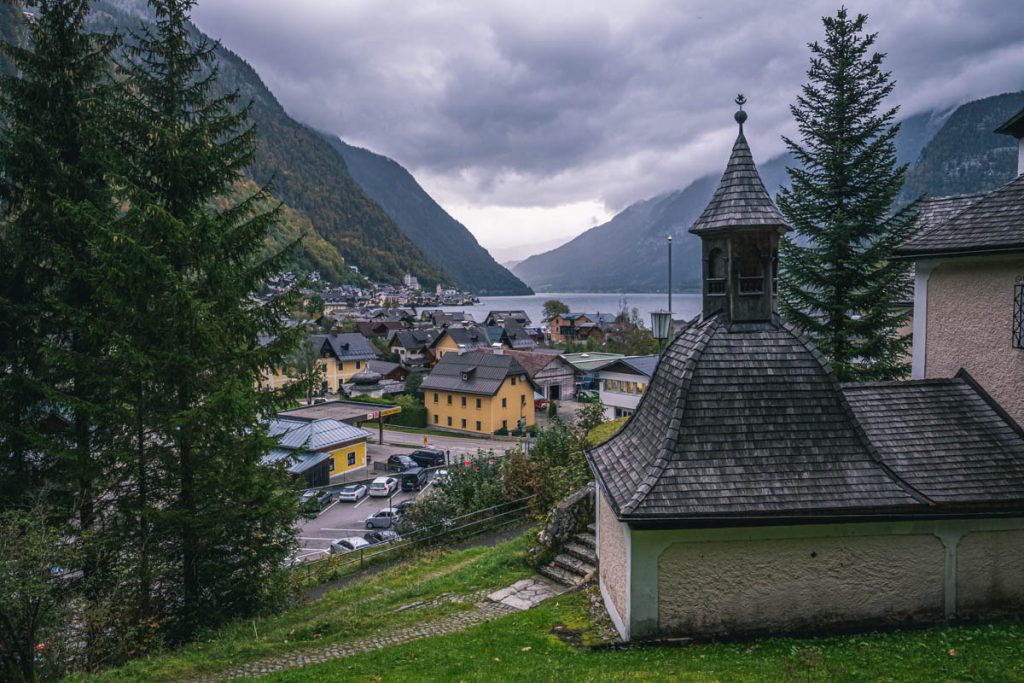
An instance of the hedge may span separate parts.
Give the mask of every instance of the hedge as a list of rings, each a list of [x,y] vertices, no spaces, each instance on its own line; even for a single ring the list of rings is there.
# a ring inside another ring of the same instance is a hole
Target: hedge
[[[416,428],[425,428],[427,424],[427,412],[425,407],[410,396],[400,394],[388,399],[380,399],[362,395],[352,397],[351,400],[367,403],[386,405],[396,404],[402,407],[401,413],[387,417],[387,423],[395,425]]]

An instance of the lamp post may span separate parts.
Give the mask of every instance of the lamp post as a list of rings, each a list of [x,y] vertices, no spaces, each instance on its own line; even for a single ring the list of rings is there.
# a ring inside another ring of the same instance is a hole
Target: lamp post
[[[668,303],[668,311],[670,315],[672,312],[672,237],[670,234],[667,238],[668,256],[668,279],[667,283]]]
[[[670,329],[672,325],[672,312],[664,310],[651,311],[652,327],[652,333],[654,337],[659,343],[659,350],[663,348],[665,343],[670,335]]]

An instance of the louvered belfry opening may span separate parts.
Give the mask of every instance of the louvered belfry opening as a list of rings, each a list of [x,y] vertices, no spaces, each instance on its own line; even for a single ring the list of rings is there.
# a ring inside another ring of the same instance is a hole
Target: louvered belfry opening
[[[747,115],[742,109],[745,100],[741,95],[736,101],[742,108],[735,115],[739,130],[726,170],[709,204],[690,230],[702,238],[703,276],[703,318],[707,318],[723,312],[734,322],[756,322],[769,321],[777,307],[777,257],[779,237],[790,228],[766,190],[759,175],[743,131]]]

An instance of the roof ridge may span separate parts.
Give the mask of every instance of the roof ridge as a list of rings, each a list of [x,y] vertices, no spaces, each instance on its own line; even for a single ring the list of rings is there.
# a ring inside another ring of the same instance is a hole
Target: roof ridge
[[[882,458],[874,446],[849,403],[839,381],[831,365],[820,351],[811,341],[809,337],[792,326],[780,317],[778,321],[781,327],[794,336],[811,354],[822,366],[832,384],[840,406],[869,456],[894,483],[919,502],[934,507],[935,502],[897,474]]]
[[[663,474],[669,462],[679,435],[680,430],[669,423],[668,430],[656,457],[649,467],[648,471],[629,500],[621,509],[621,514],[630,514],[641,504]],[[709,319],[709,331],[705,332],[695,343],[686,361],[681,385],[679,389],[673,414],[680,415],[685,411],[685,406],[696,364],[710,340],[723,327],[717,315]],[[639,403],[634,413],[640,410],[641,406]],[[641,403],[649,394],[645,393]],[[667,351],[671,346],[665,346]]]

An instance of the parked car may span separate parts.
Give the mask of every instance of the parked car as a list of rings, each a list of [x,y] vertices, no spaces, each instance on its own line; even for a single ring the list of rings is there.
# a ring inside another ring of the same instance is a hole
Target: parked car
[[[408,499],[409,500],[404,500],[397,503],[392,508],[401,515],[406,513],[404,512],[416,502],[414,500]]]
[[[374,497],[388,497],[397,491],[398,483],[397,479],[390,477],[382,477],[375,478],[369,487],[369,496]]]
[[[366,548],[371,545],[368,541],[360,537],[354,536],[336,540],[331,543],[330,550],[331,553],[346,553]]]
[[[420,491],[429,481],[429,477],[428,470],[421,467],[415,467],[404,472],[399,475],[401,482],[401,490],[405,492],[416,491]]]
[[[443,484],[450,479],[450,475],[448,469],[440,469],[435,471],[433,479],[435,483],[439,484]]]
[[[338,500],[345,502],[355,502],[367,495],[368,489],[365,484],[350,484],[341,488],[338,492]]]
[[[331,492],[325,489],[309,489],[300,494],[299,499],[300,508],[305,512],[316,513],[322,511],[324,507],[330,504],[333,498]]]
[[[431,449],[425,448],[423,449],[418,449],[412,452],[409,457],[416,462],[417,465],[424,468],[439,467],[446,465],[446,455],[444,451],[437,449]]]
[[[416,461],[412,459],[409,455],[403,454],[394,454],[389,457],[386,463],[386,468],[388,472],[403,472],[414,467],[418,466]]]
[[[384,529],[391,528],[401,516],[394,508],[386,507],[374,513],[365,520],[365,525],[367,529]]]
[[[549,399],[542,398],[540,399],[534,399],[534,405],[535,411],[539,411],[546,410],[549,406],[550,402]]]
[[[364,534],[363,538],[371,544],[377,544],[400,540],[401,537],[399,533],[393,530],[387,529],[382,530],[372,531]]]

